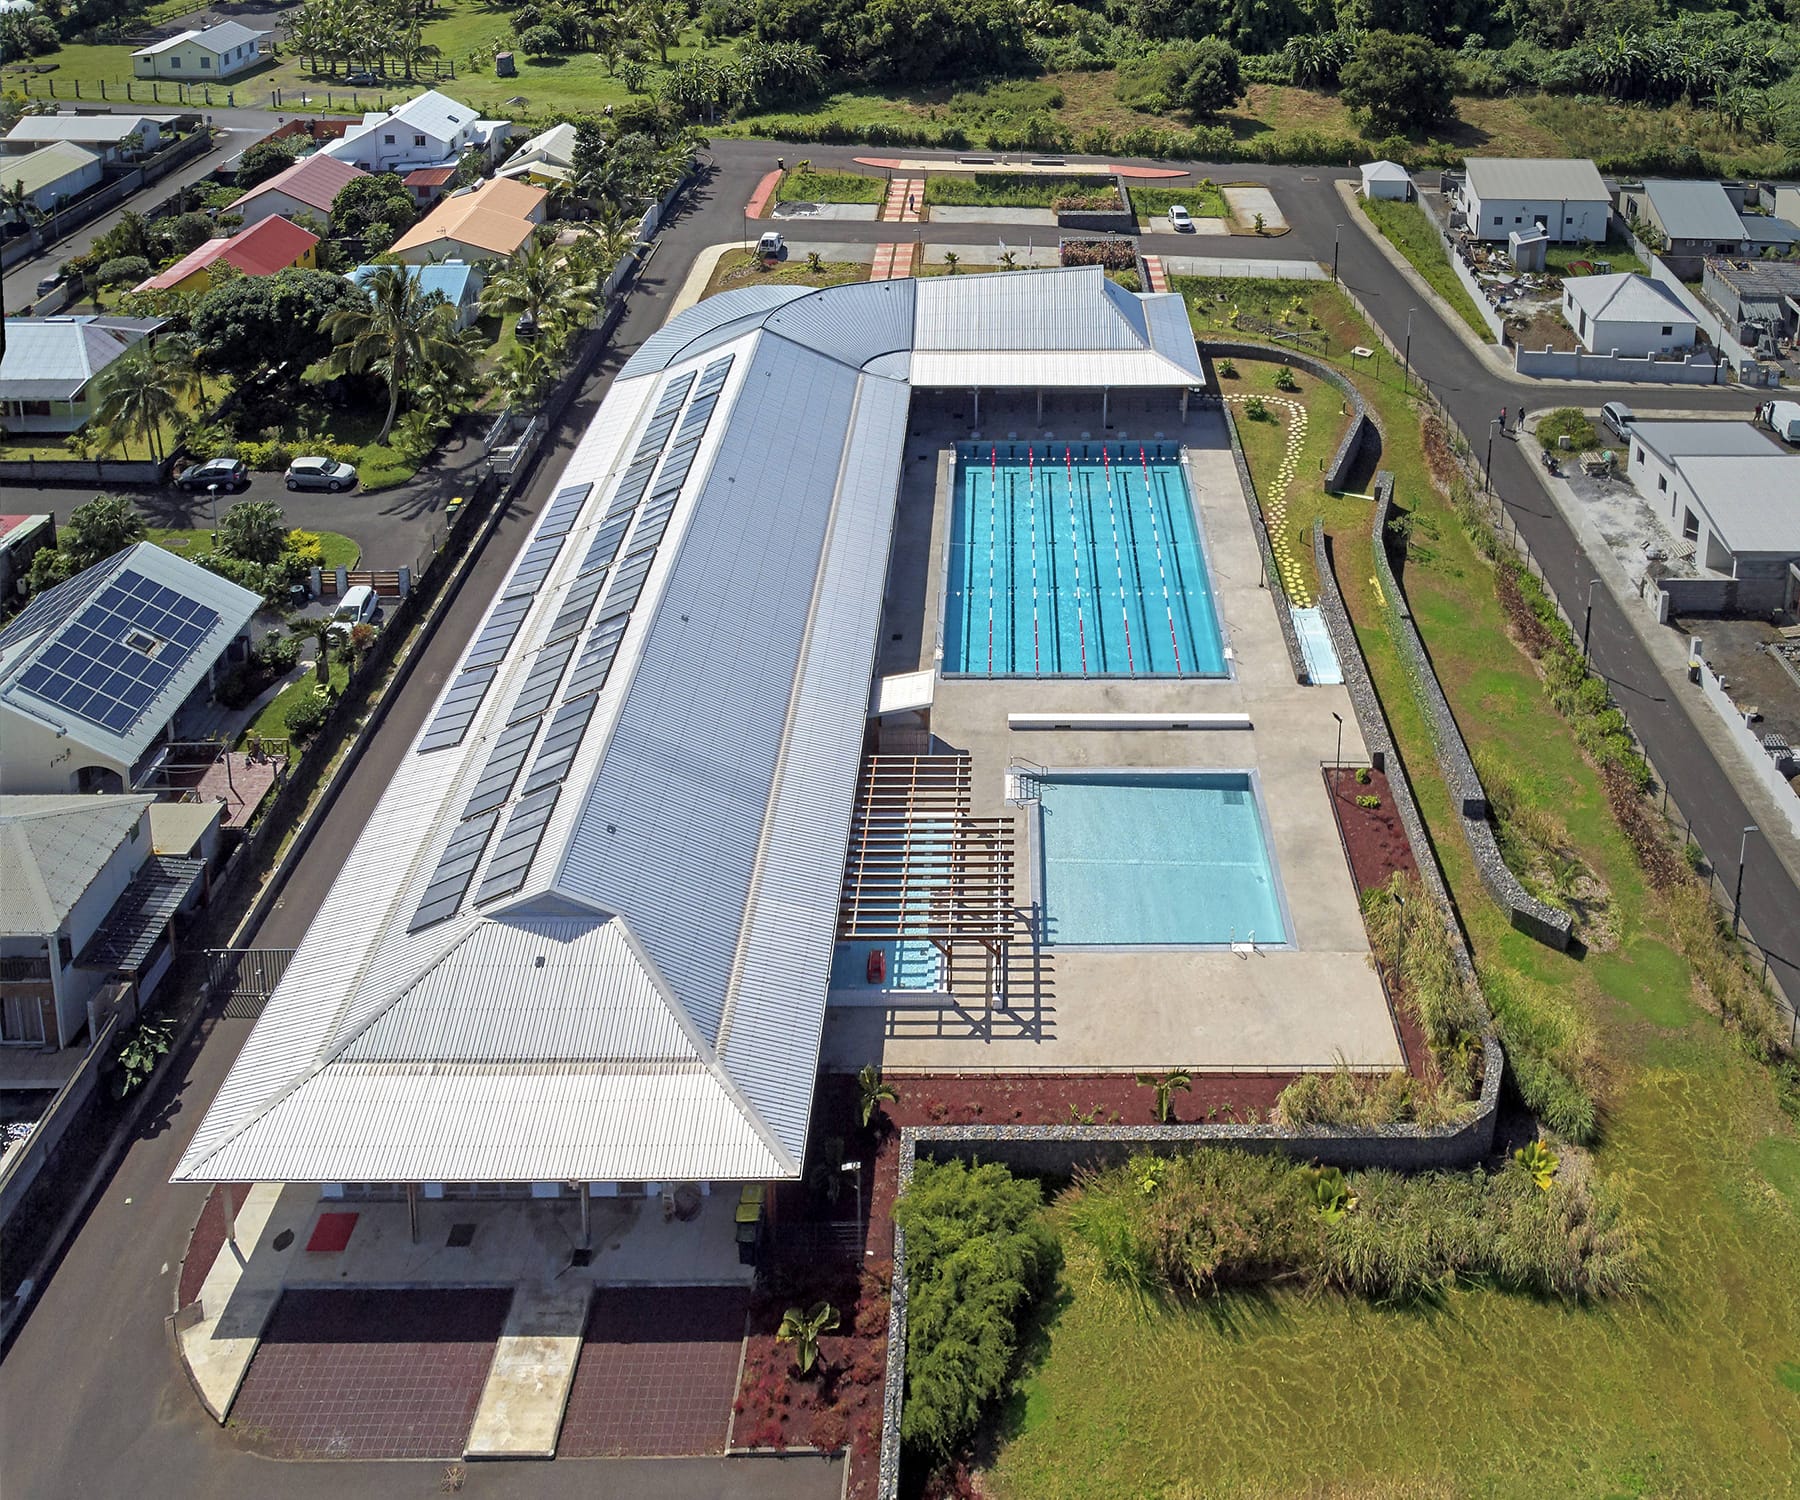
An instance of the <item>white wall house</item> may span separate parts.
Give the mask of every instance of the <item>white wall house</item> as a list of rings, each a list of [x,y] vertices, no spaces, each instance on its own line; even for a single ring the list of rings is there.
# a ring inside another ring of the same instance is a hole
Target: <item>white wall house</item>
[[[1626,475],[1673,535],[1693,538],[1699,521],[1690,508],[1692,497],[1679,466],[1682,460],[1705,457],[1775,457],[1784,451],[1768,434],[1746,421],[1693,420],[1639,421],[1632,423],[1626,458]]]
[[[19,157],[0,158],[0,187],[22,189],[24,198],[40,215],[46,215],[80,194],[99,184],[103,173],[100,155],[95,151],[71,142],[55,142]]]
[[[1457,206],[1465,217],[1470,231],[1479,239],[1505,241],[1513,230],[1539,225],[1552,243],[1605,242],[1611,217],[1611,200],[1598,171],[1590,160],[1545,160],[1502,158],[1468,158],[1465,179],[1458,191]]]
[[[1362,194],[1365,198],[1409,201],[1414,195],[1413,184],[1405,168],[1391,161],[1380,160],[1364,164],[1360,168]]]
[[[1563,315],[1588,352],[1640,358],[1649,355],[1674,353],[1694,348],[1698,326],[1681,301],[1666,286],[1647,277],[1628,273],[1572,277],[1563,282]]]
[[[0,156],[21,156],[55,142],[70,142],[100,153],[106,162],[134,161],[160,148],[163,142],[163,128],[173,117],[114,113],[101,115],[27,115],[20,119],[0,142]],[[8,163],[0,159],[0,177],[8,171]]]
[[[272,33],[254,30],[233,20],[210,27],[188,30],[132,53],[135,77],[149,79],[168,79],[192,83],[228,79],[255,67],[261,59],[261,44]]]
[[[385,113],[368,113],[341,138],[321,146],[320,153],[356,166],[367,172],[404,171],[416,168],[453,165],[469,150],[479,149],[492,158],[509,137],[510,122],[481,119],[477,110],[431,89]]]

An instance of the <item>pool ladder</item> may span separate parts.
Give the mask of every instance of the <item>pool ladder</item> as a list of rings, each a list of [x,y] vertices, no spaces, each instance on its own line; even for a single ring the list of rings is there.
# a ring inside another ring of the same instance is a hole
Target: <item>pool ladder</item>
[[[1005,790],[1004,799],[1008,804],[1023,805],[1041,800],[1041,782],[1047,775],[1047,768],[1015,754],[1009,761],[1005,775]]]

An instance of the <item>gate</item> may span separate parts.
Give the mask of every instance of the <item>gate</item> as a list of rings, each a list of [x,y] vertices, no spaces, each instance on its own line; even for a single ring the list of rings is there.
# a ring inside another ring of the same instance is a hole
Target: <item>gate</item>
[[[224,992],[226,999],[224,1014],[227,1018],[256,1019],[283,976],[293,955],[293,949],[207,949],[206,953],[210,991],[214,996]]]

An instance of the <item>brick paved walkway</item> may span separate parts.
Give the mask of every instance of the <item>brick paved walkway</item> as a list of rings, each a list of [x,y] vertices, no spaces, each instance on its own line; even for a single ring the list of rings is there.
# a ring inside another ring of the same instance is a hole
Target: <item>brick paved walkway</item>
[[[429,1291],[347,1290],[287,1290],[275,1311],[231,1411],[231,1425],[253,1439],[262,1450],[281,1457],[379,1459],[460,1458],[512,1295],[507,1289]]]
[[[558,1444],[559,1457],[716,1455],[724,1451],[738,1377],[748,1293],[737,1288],[616,1288],[597,1291]]]

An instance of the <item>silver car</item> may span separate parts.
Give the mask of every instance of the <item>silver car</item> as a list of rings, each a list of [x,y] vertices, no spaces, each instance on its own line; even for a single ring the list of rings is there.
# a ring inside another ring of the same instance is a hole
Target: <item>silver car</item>
[[[324,457],[304,456],[293,460],[286,472],[285,482],[288,490],[324,490],[335,493],[354,487],[357,482],[357,470],[350,464]]]

